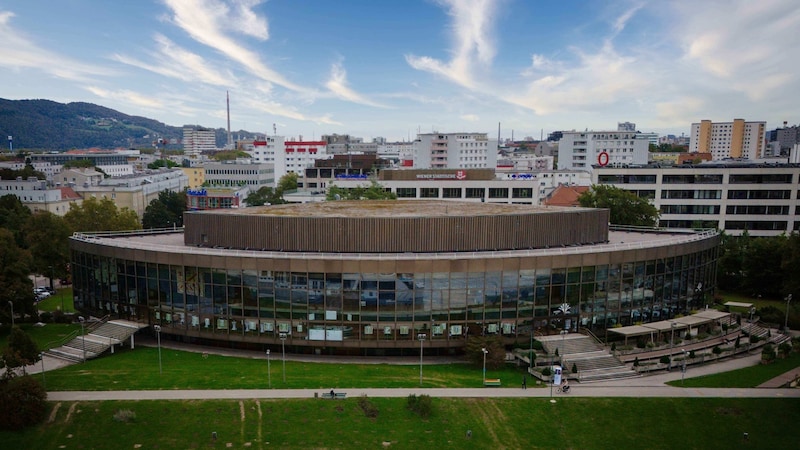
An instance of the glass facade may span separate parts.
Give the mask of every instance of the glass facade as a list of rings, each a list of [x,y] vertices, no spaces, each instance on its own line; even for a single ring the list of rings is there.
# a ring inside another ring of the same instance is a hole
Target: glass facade
[[[712,245],[696,246],[685,244],[669,247],[669,251],[612,252],[540,258],[552,264],[530,264],[523,256],[499,262],[488,255],[472,260],[426,260],[426,254],[413,261],[392,261],[392,267],[410,266],[410,272],[383,272],[383,261],[345,261],[343,265],[362,268],[349,271],[323,271],[326,261],[321,262],[317,271],[292,270],[292,261],[247,257],[232,254],[223,257],[190,259],[210,262],[191,266],[153,262],[170,260],[159,255],[132,259],[100,255],[132,253],[72,249],[72,266],[76,307],[81,311],[161,325],[164,333],[230,341],[273,343],[284,332],[294,345],[313,347],[356,341],[361,348],[409,348],[415,346],[416,333],[424,332],[447,347],[462,348],[468,335],[497,334],[506,338],[506,343],[528,340],[532,332],[546,334],[586,327],[602,338],[606,328],[667,319],[703,307],[713,287],[718,247]],[[669,257],[646,257],[665,252]]]

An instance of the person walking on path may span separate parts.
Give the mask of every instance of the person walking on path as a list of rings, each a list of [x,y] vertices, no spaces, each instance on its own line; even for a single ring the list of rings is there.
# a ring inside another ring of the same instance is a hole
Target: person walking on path
[[[525,390],[527,389],[527,379],[526,375],[523,375],[522,385],[522,389]]]

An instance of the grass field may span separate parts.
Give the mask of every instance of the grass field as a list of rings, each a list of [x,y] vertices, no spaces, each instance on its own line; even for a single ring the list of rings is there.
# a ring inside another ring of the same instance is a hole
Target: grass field
[[[76,324],[48,324],[42,327],[35,326],[29,323],[23,323],[17,325],[29,335],[36,343],[40,350],[45,350],[56,344],[54,342],[59,342],[67,336],[77,330],[80,331],[80,325]],[[7,347],[8,333],[0,335],[0,352]]]
[[[272,388],[312,388],[316,389],[381,387],[390,388],[419,386],[419,365],[316,363],[286,361],[286,383],[283,382],[283,366],[280,354],[273,354],[270,364],[271,373],[268,377],[268,364],[265,357],[254,359],[219,356],[210,354],[205,359],[202,354],[161,348],[163,375],[159,374],[158,349],[149,347],[137,347],[134,351],[126,347],[116,353],[47,373],[47,390],[221,389],[263,389],[268,387],[270,379]],[[423,387],[480,387],[482,383],[482,368],[463,364],[423,365]],[[500,378],[505,386],[519,388],[524,371],[513,367],[504,367],[497,370],[487,370],[487,378]]]
[[[778,449],[794,448],[800,438],[800,403],[795,399],[609,399],[563,398],[553,405],[546,399],[433,399],[433,415],[425,420],[405,409],[406,399],[369,398],[378,411],[376,418],[365,417],[355,397],[344,400],[252,400],[100,402],[52,403],[52,422],[20,432],[0,432],[4,448],[141,448],[145,449],[240,448],[269,448],[412,449],[435,448],[517,449],[545,448],[599,449],[622,448],[671,449],[678,448],[727,449],[744,447]],[[113,415],[119,409],[128,409],[136,413],[136,419],[128,423],[114,421]],[[212,440],[212,431],[217,433],[217,441]],[[745,432],[750,436],[747,442],[742,438]],[[471,429],[471,439],[465,434]]]
[[[71,286],[57,289],[56,294],[49,297],[37,304],[37,308],[41,311],[48,311],[52,312],[58,310],[63,310],[63,312],[68,313],[76,312],[74,308],[73,297],[73,291]]]
[[[787,359],[777,359],[772,364],[752,366],[732,371],[691,378],[684,379],[683,387],[709,387],[732,388],[750,388],[755,387],[773,378],[797,367],[800,367],[800,353],[792,353]],[[679,387],[681,386],[681,381],[673,381],[666,384]]]

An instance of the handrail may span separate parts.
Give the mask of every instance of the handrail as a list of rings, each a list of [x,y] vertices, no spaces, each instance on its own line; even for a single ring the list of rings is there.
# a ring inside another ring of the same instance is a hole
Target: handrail
[[[75,330],[63,338],[51,341],[45,344],[46,350],[42,351],[48,351],[53,348],[59,347],[74,339],[78,336],[79,330]],[[57,345],[50,345],[52,344],[59,344]]]
[[[579,327],[579,333],[586,335],[589,337],[593,338],[597,343],[604,347],[605,347],[605,344],[589,329],[585,327],[581,327],[580,329]]]

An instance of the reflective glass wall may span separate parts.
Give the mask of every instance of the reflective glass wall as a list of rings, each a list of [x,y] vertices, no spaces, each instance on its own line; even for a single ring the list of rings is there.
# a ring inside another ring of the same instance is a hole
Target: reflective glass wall
[[[548,334],[587,328],[602,338],[607,328],[668,319],[704,306],[715,283],[716,247],[668,258],[572,267],[542,267],[537,269],[401,273],[336,273],[242,269],[162,264],[106,257],[73,250],[73,275],[76,308],[95,314],[160,324],[165,332],[213,339],[274,342],[282,333],[296,345],[323,346],[329,342],[372,342],[371,346],[411,344],[422,331],[435,340],[451,340],[454,347],[462,346],[465,336],[496,333],[512,340],[527,341],[531,333]],[[225,263],[242,267],[237,257],[228,257]]]

